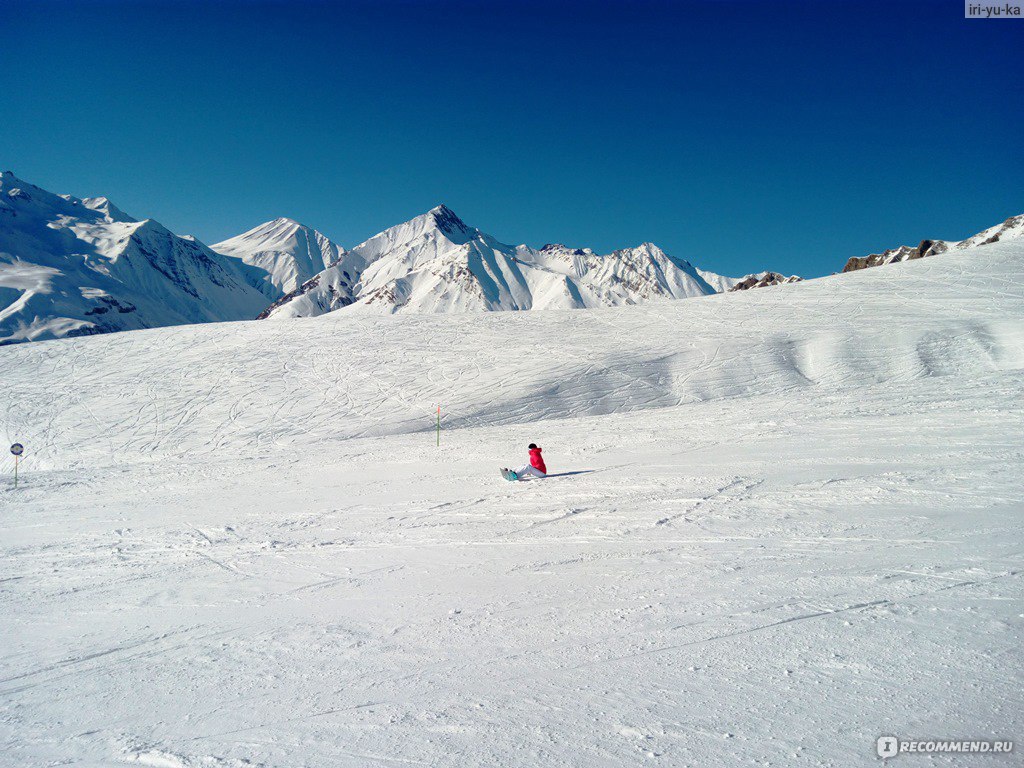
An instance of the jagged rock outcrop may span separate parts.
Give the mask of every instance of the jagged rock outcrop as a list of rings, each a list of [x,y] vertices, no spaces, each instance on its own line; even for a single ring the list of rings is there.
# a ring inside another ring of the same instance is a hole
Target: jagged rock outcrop
[[[842,272],[849,272],[871,267],[916,259],[944,252],[950,249],[950,244],[945,241],[923,240],[917,247],[901,246],[897,248],[887,250],[880,254],[873,254],[863,257],[851,257],[843,268]]]
[[[1024,236],[1024,214],[1009,218],[1000,224],[998,224],[962,241],[930,240],[922,240],[917,247],[903,246],[887,250],[879,254],[873,254],[863,257],[850,257],[843,269],[843,273],[931,256],[954,250],[961,250],[985,245],[1003,240],[1014,239]]]
[[[800,282],[804,279],[796,275],[788,277],[776,272],[768,272],[750,275],[738,281],[732,287],[728,289],[731,292],[784,284]]]

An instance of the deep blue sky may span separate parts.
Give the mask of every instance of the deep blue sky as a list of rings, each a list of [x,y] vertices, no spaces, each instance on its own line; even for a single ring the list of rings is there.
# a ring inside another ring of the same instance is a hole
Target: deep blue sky
[[[444,201],[468,222],[509,243],[588,245],[604,251],[649,240],[700,266],[733,275],[766,268],[812,276],[837,271],[846,258],[929,237],[961,238],[1024,210],[1024,21],[966,21],[962,1],[857,3],[834,2],[518,3],[47,3],[0,0],[0,166],[52,191],[107,196],[134,215],[156,218],[172,229],[212,243],[280,215],[295,217],[349,246]]]

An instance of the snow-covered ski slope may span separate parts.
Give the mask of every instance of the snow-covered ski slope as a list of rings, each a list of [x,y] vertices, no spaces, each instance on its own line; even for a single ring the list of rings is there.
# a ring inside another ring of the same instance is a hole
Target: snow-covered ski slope
[[[785,287],[619,309],[440,316],[378,316],[338,313],[286,323],[247,322],[168,328],[0,348],[0,437],[27,445],[20,488],[0,487],[0,766],[133,764],[193,768],[257,766],[876,766],[876,737],[1021,739],[1024,589],[1024,244],[1009,242]],[[551,479],[505,483],[496,467],[524,461],[529,441],[543,445]],[[949,755],[898,761],[948,766],[976,765],[981,758]],[[446,415],[439,450],[431,430],[437,401]],[[993,768],[1017,764],[1017,755],[983,758]]]
[[[0,436],[31,442],[37,469],[188,455],[260,455],[284,449],[309,450],[324,442],[433,429],[436,405],[441,404],[445,428],[494,425],[680,405],[717,398],[790,392],[805,386],[855,395],[860,387],[885,383],[895,398],[910,397],[923,378],[952,374],[965,376],[1024,367],[1024,243],[1009,242],[914,263],[740,295],[717,295],[659,306],[465,316],[376,317],[343,313],[280,323],[244,322],[162,329],[1,350],[8,407],[0,416]]]

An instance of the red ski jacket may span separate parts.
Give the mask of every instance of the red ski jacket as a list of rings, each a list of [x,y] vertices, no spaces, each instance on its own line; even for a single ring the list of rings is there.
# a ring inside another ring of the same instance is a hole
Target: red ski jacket
[[[542,449],[538,447],[539,448],[529,449],[530,462],[533,467],[547,475],[547,471],[545,463],[541,454]]]

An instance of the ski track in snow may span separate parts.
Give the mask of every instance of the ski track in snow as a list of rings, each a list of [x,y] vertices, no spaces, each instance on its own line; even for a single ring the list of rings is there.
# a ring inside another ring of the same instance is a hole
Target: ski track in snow
[[[5,379],[0,434],[27,444],[21,487],[0,489],[0,767],[70,764],[239,768],[243,766],[874,765],[877,736],[1011,738],[1021,735],[1024,513],[1024,247],[1010,242],[781,288],[613,310],[415,317],[325,316],[317,319],[174,328],[0,348]],[[505,483],[495,468],[523,459],[528,441],[541,443],[554,476],[544,481]],[[903,758],[908,764],[974,765],[960,757]],[[445,417],[440,450],[432,433],[437,403]],[[1015,758],[984,757],[987,766],[1011,765]]]

